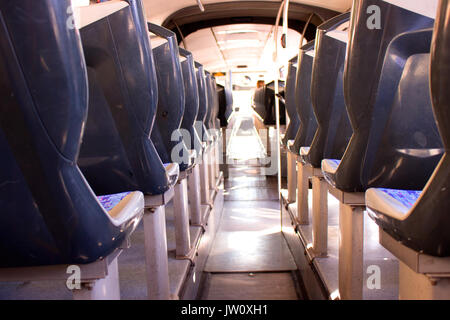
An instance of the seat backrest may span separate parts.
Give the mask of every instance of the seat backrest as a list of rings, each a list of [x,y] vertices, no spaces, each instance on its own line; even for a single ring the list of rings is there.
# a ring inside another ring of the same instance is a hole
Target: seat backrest
[[[439,131],[442,139],[446,157],[448,157],[450,149],[450,111],[448,107],[450,104],[450,93],[448,89],[450,86],[450,52],[448,48],[450,47],[450,29],[447,22],[450,17],[450,3],[447,1],[441,1],[435,25],[431,48],[431,77],[430,81],[432,104],[433,110]]]
[[[151,138],[163,162],[167,163],[172,162],[178,162],[182,172],[186,169],[189,153],[182,139],[172,139],[172,135],[180,136],[176,134],[181,125],[184,113],[185,105],[185,97],[183,76],[179,59],[179,49],[175,33],[162,27],[148,22],[149,31],[155,35],[157,39],[157,46],[152,48],[155,61],[158,84],[158,105],[154,127],[152,131]],[[176,155],[177,159],[171,159],[175,150],[179,151]],[[183,159],[182,164],[177,160]]]
[[[266,110],[264,102],[265,92],[265,86],[261,86],[263,87],[257,88],[255,89],[253,99],[253,103],[255,112],[263,119],[265,119],[266,115]]]
[[[294,140],[297,133],[300,121],[295,103],[296,93],[296,77],[297,71],[298,57],[295,57],[289,60],[288,67],[288,71],[286,80],[285,97],[285,105],[289,118],[289,124],[286,130],[282,143],[287,146],[289,140]]]
[[[233,99],[232,84],[229,84],[225,86],[225,95],[226,103],[225,118],[227,121],[227,123],[224,125],[227,126],[228,124],[228,120],[229,120],[231,115],[233,111]],[[223,124],[220,125],[224,126]]]
[[[448,49],[450,45],[450,30],[448,22],[450,18],[450,3],[446,1],[440,1],[434,31],[431,48],[431,69],[430,80],[432,107],[445,152],[417,202],[413,212],[408,219],[413,227],[409,229],[411,233],[420,235],[425,251],[435,255],[450,257],[450,233],[448,232],[450,225],[450,116],[449,108],[450,100],[450,93],[448,89],[450,85],[450,53]]]
[[[379,87],[373,112],[371,127],[363,171],[363,180],[367,182],[368,187],[382,187],[402,189],[422,190],[434,170],[442,155],[443,151],[442,144],[433,114],[429,89],[429,66],[432,29],[426,29],[422,31],[406,32],[396,37],[390,44],[387,50],[380,79]]]
[[[183,74],[185,97],[185,108],[181,128],[187,130],[189,133],[189,141],[184,140],[188,149],[195,149],[199,155],[201,144],[200,140],[194,126],[199,110],[199,92],[195,68],[192,53],[182,48],[179,48],[179,53],[185,59],[181,62],[181,66]]]
[[[216,85],[217,95],[218,93],[219,110],[218,117],[220,121],[220,127],[226,127],[228,122],[227,121],[226,113],[227,111],[227,95],[225,87],[219,84]]]
[[[314,58],[315,48],[315,41],[311,41],[300,48],[296,78],[296,102],[297,112],[299,116],[300,124],[295,139],[294,144],[291,149],[295,154],[299,154],[301,147],[310,146],[311,143],[317,128],[317,122],[313,110],[311,100],[311,81],[312,69]]]
[[[345,107],[343,88],[343,79],[345,55],[348,38],[348,32],[350,13],[344,13],[333,18],[324,23],[317,28],[315,51],[311,81],[311,101],[318,126],[313,140],[310,146],[308,158],[313,167],[321,167],[321,163],[324,158],[341,159],[350,138],[352,132]]]
[[[404,62],[405,67],[400,82],[407,82],[401,86],[407,86],[412,82],[422,81],[427,77],[422,74],[430,70],[430,81],[432,108],[437,126],[443,142],[444,153],[437,166],[411,210],[403,221],[383,219],[378,219],[377,223],[381,225],[386,224],[385,228],[398,239],[402,241],[405,245],[428,255],[450,257],[450,235],[448,231],[450,227],[450,159],[449,155],[450,133],[450,114],[449,109],[450,97],[448,88],[450,84],[450,53],[448,49],[450,44],[450,30],[448,22],[450,17],[450,5],[448,1],[440,1],[436,22],[434,28],[430,54],[430,69],[425,69],[428,62],[428,54],[419,54],[413,55]],[[425,93],[417,84],[414,88],[419,91],[413,94],[404,102],[420,105],[424,98],[418,96]],[[417,107],[410,113],[424,111]],[[416,41],[411,44],[413,48],[420,44]],[[428,121],[429,114],[425,113],[425,121]],[[396,107],[401,102],[396,97]],[[409,80],[409,72],[414,72]],[[417,172],[423,169],[417,166]],[[397,47],[394,41],[391,46]],[[391,62],[387,57],[387,63]],[[414,79],[416,75],[420,79]],[[414,98],[420,99],[414,102]],[[411,135],[410,131],[405,133]],[[399,41],[403,41],[400,36]],[[418,37],[413,37],[418,41]],[[423,68],[419,67],[423,63]],[[399,125],[403,125],[403,121]]]
[[[207,85],[206,78],[206,74],[203,65],[195,61],[196,74],[198,87],[199,97],[199,108],[196,121],[196,125],[195,127],[198,134],[200,138],[203,142],[207,141],[206,127],[205,125],[208,109],[209,100],[208,95]]]
[[[199,108],[196,120],[204,122],[207,113],[208,105],[208,97],[206,87],[206,76],[203,65],[197,62],[195,62],[196,74],[197,83],[199,96]]]
[[[264,120],[264,125],[275,125],[276,123],[275,89],[275,85],[274,81],[273,81],[265,85],[264,96],[265,115]],[[285,103],[279,99],[279,111],[280,125],[285,125],[286,123]],[[284,97],[285,87],[285,81],[278,81],[279,85],[278,91],[281,96]]]
[[[218,126],[219,100],[216,83],[215,77],[210,73],[206,71],[206,79],[208,94],[208,108],[207,115],[205,121],[206,127],[209,129],[219,129]]]
[[[0,1],[0,107],[0,202],[0,267],[88,263],[108,255],[119,246],[133,229],[129,226],[115,225],[99,203],[76,164],[88,108],[88,91],[86,70],[79,35],[72,24],[73,18],[68,12],[72,4],[67,0],[23,1]]]
[[[211,119],[214,129],[219,130],[221,126],[220,125],[219,112],[220,114],[220,106],[218,89],[217,82],[215,76],[212,76],[211,80],[211,86],[213,94],[214,100],[214,107],[212,115],[212,119]]]
[[[169,187],[169,181],[162,161],[149,137],[151,132],[156,113],[158,89],[152,53],[147,31],[142,23],[142,9],[140,1],[132,1],[131,5],[80,28],[80,33],[88,72],[89,86],[89,110],[84,139],[81,148],[78,164],[95,191],[101,194],[115,193],[130,190],[139,190],[147,194],[157,194],[165,192]],[[83,10],[94,10],[96,6],[100,7],[108,5],[108,3],[81,7],[83,15]]]
[[[366,184],[362,179],[363,164],[368,141],[376,95],[382,67],[386,51],[389,44],[396,36],[404,32],[433,27],[433,19],[391,4],[386,1],[374,0],[355,0],[352,9],[349,43],[348,42],[344,76],[344,93],[347,111],[352,128],[353,133],[341,162],[336,171],[334,183],[337,188],[346,191],[362,191],[366,190]],[[380,28],[368,28],[368,10],[371,5],[376,5],[379,10],[376,18],[380,20]]]
[[[214,126],[213,121],[214,113],[216,105],[215,101],[216,97],[215,90],[215,84],[213,88],[213,83],[212,76],[210,72],[207,71],[205,72],[206,76],[206,85],[208,100],[208,107],[205,119],[205,125],[208,130],[213,128]]]

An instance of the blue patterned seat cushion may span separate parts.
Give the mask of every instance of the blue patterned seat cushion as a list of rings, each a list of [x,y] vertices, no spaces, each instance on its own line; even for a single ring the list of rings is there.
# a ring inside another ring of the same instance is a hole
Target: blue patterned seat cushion
[[[398,220],[404,220],[409,214],[412,208],[420,196],[422,191],[408,190],[404,190],[381,188],[371,188],[366,191],[365,199],[367,208]]]
[[[415,203],[420,196],[421,192],[422,191],[407,190],[389,189],[383,188],[378,189],[380,190],[388,195],[401,203],[405,206],[411,208]]]
[[[322,165],[321,165],[323,173],[324,172],[331,173],[335,173],[341,161],[342,160],[332,159],[323,159],[322,161]]]
[[[132,192],[124,192],[122,193],[99,196],[97,198],[100,203],[106,211],[110,211],[118,204],[129,194]]]
[[[308,155],[310,148],[311,147],[301,147],[300,150],[300,155],[303,156],[304,156]]]

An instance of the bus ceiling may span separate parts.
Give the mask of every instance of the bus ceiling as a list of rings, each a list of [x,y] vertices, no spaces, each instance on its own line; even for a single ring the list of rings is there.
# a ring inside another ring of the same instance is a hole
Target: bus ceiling
[[[198,30],[217,26],[235,24],[259,24],[274,25],[281,1],[215,1],[201,0],[204,11],[202,12],[195,0],[170,1],[170,2],[165,1],[163,6],[161,0],[144,0],[147,13],[147,17],[151,22],[160,24],[176,33],[179,42],[190,34]],[[341,12],[347,11],[351,6],[351,0],[332,1],[318,0],[308,0],[304,1],[290,1],[289,12],[289,27],[301,33],[311,14],[313,14],[309,27],[305,35],[306,40],[314,39],[315,34],[315,30],[318,25]]]

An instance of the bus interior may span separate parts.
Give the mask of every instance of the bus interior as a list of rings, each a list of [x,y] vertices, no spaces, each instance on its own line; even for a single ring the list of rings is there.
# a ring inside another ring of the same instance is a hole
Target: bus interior
[[[429,300],[450,300],[450,2],[446,0],[111,0],[0,0],[0,300]]]

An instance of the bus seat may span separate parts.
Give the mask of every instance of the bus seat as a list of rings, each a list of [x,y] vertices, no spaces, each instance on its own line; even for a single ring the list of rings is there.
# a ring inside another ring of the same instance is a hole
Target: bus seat
[[[261,86],[260,88],[256,88],[253,97],[253,105],[254,111],[263,119],[267,118],[266,117],[266,110],[264,101],[265,93],[265,86]]]
[[[179,48],[180,55],[186,59],[181,62],[181,65],[185,89],[185,109],[182,122],[181,127],[189,132],[190,137],[190,141],[185,141],[186,146],[190,149],[194,149],[197,156],[200,156],[202,152],[202,147],[200,138],[194,126],[199,110],[199,92],[194,63],[192,53],[182,48]]]
[[[83,135],[88,109],[88,94],[87,71],[77,30],[67,27],[67,10],[71,5],[70,0],[44,0],[40,1],[25,0],[21,1],[4,1],[0,3],[0,82],[2,102],[0,108],[2,115],[0,119],[0,222],[0,267],[15,267],[66,264],[87,264],[104,258],[118,249],[135,228],[142,217],[145,197],[139,191],[110,197],[116,199],[104,208],[99,201],[77,165],[78,152]]]
[[[203,65],[197,62],[195,62],[197,81],[198,88],[199,94],[199,109],[196,121],[199,123],[196,127],[199,135],[201,139],[204,143],[209,143],[210,141],[209,133],[207,132],[206,123],[206,118],[208,110],[208,105],[209,103],[207,86],[206,79],[206,74]]]
[[[207,71],[205,72],[206,76],[206,84],[208,100],[208,107],[206,116],[205,121],[205,125],[208,130],[213,129],[214,127],[214,116],[216,105],[215,97],[216,99],[215,90],[215,82],[213,87],[213,81],[212,76],[210,72]]]
[[[263,98],[264,104],[264,108],[265,110],[263,119],[266,126],[271,126],[276,125],[275,97],[275,85],[274,81],[273,81],[265,85],[264,90]],[[284,98],[285,90],[285,85],[284,81],[278,81],[278,92],[283,99],[279,99],[279,115],[280,125],[286,125],[286,118],[285,103],[283,102]]]
[[[224,89],[225,91],[225,98],[226,104],[225,115],[226,123],[221,123],[221,127],[228,126],[228,122],[233,111],[233,100],[232,87],[230,83],[228,87],[227,85]]]
[[[362,180],[368,177],[363,175],[365,169],[363,165],[370,133],[372,118],[374,117],[375,99],[379,89],[378,85],[386,51],[392,40],[401,33],[433,27],[433,19],[428,17],[402,8],[385,1],[362,0],[354,2],[352,13],[352,21],[344,73],[344,93],[347,111],[353,133],[338,167],[334,172],[323,172],[328,182],[336,188],[346,192],[352,192],[365,191],[368,182]],[[379,19],[382,29],[368,29],[367,24],[367,8],[375,3],[380,9]]]
[[[296,96],[295,101],[300,124],[291,150],[295,154],[300,155],[302,147],[307,149],[311,143],[317,127],[317,124],[312,107],[310,91],[312,67],[314,58],[314,53],[315,41],[311,41],[300,48],[296,78],[296,88],[295,92]]]
[[[220,120],[218,119],[219,105],[219,99],[217,89],[216,81],[214,76],[210,72],[206,72],[206,80],[208,99],[208,109],[205,121],[206,128],[208,129],[210,135],[213,140],[217,140],[219,135],[220,124]]]
[[[286,77],[285,100],[285,105],[290,121],[287,128],[281,143],[286,147],[288,147],[288,143],[290,140],[294,140],[299,127],[300,120],[297,111],[295,102],[296,92],[296,77],[298,61],[298,56],[289,60],[287,78]]]
[[[373,112],[373,118],[368,142],[363,171],[363,180],[367,182],[367,187],[382,187],[399,189],[422,190],[442,156],[443,146],[433,114],[429,86],[430,47],[432,36],[432,28],[428,30],[408,32],[398,36],[392,41],[387,50],[379,84],[379,88]]]
[[[333,18],[320,25],[317,30],[314,61],[312,66],[311,87],[311,100],[312,106],[317,122],[317,129],[307,154],[302,156],[302,161],[310,164],[316,168],[320,168],[323,158],[341,158],[349,141],[352,132],[345,107],[343,88],[343,77],[345,57],[348,38],[348,32],[350,13],[344,13]]]
[[[217,84],[215,76],[211,76],[211,89],[213,93],[214,103],[214,108],[212,113],[212,117],[211,121],[214,129],[215,129],[217,134],[218,134],[221,127],[220,122],[219,114],[220,110],[219,96]]]
[[[149,137],[152,129],[155,116],[158,91],[151,49],[140,6],[139,2],[134,1],[125,7],[85,26],[81,26],[80,32],[87,69],[89,84],[89,106],[84,138],[80,149],[79,166],[95,191],[102,194],[121,192],[134,189],[150,195],[162,194],[171,187],[170,179],[157,151]],[[105,7],[110,3],[101,3],[79,8],[81,17],[97,7]]]
[[[189,150],[188,149],[181,138],[172,139],[172,135],[179,130],[183,119],[185,106],[185,96],[183,75],[179,58],[179,50],[175,33],[163,27],[148,22],[148,29],[151,34],[151,41],[155,46],[152,45],[155,63],[158,86],[158,104],[154,126],[151,134],[151,138],[163,162],[177,162],[180,167],[180,171],[184,171],[192,166]],[[171,159],[177,150],[176,159]]]
[[[450,226],[450,165],[449,151],[450,147],[450,132],[449,128],[450,116],[448,109],[450,98],[448,88],[450,84],[450,54],[448,50],[450,42],[450,30],[447,23],[450,16],[450,4],[446,1],[441,1],[432,39],[430,55],[430,81],[432,108],[437,126],[443,143],[444,153],[427,183],[421,191],[391,190],[372,188],[366,191],[366,201],[369,214],[381,228],[395,239],[400,240],[405,246],[432,256],[446,257],[450,256],[450,235],[448,231]],[[418,61],[422,58],[419,54]]]
[[[220,121],[220,127],[227,127],[228,125],[228,120],[232,112],[232,98],[231,91],[226,87],[219,84],[217,84],[217,89],[219,100],[219,110],[218,117]]]

